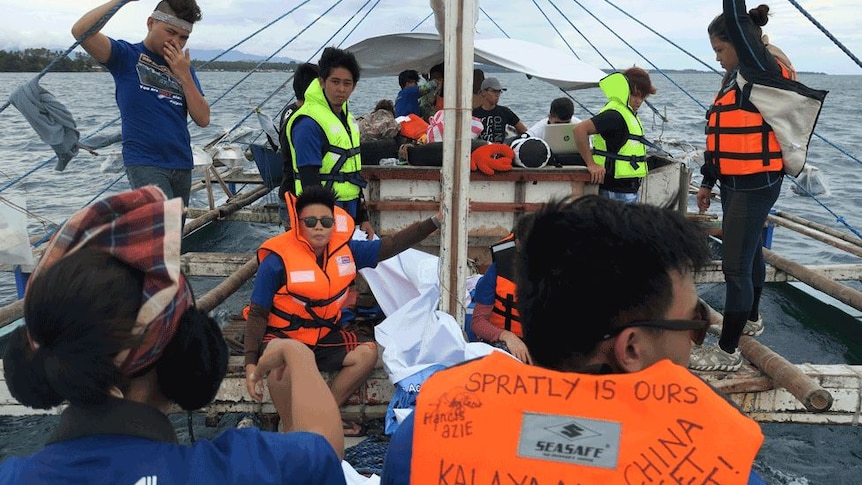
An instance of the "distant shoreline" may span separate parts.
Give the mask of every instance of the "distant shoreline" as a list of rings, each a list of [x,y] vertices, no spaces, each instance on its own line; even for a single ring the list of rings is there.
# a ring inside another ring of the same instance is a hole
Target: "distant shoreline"
[[[106,69],[85,53],[81,52],[75,53],[74,57],[68,56],[55,63],[62,52],[45,49],[29,49],[22,51],[8,51],[0,50],[0,72],[19,73],[39,73],[54,62],[52,72],[106,72]],[[236,72],[266,71],[281,72],[293,72],[302,62],[293,60],[286,62],[263,62],[252,59],[245,60],[215,61],[193,59],[192,63],[197,72],[217,72],[221,71]],[[659,72],[681,74],[689,74],[712,73],[712,71],[695,69],[652,69],[651,72]],[[488,73],[516,72],[498,66],[479,63],[474,66]],[[831,75],[824,72],[814,72],[804,71],[799,74],[820,75]],[[614,70],[602,69],[605,73],[610,73]]]
[[[194,66],[197,72],[252,72],[257,64],[253,62],[237,61],[231,61],[223,64],[253,64],[250,66],[219,66],[214,63],[205,67]],[[264,64],[257,68],[257,72],[290,72],[295,69],[295,65],[291,64],[279,64]],[[661,69],[660,71],[665,73],[682,74],[712,74],[712,71],[689,69]],[[94,73],[107,72],[106,68],[94,67],[89,69],[73,70],[54,70],[51,72],[78,73]],[[487,66],[477,65],[477,68],[482,69],[486,73],[512,73],[517,72],[493,66]],[[832,74],[824,72],[804,71],[799,71],[798,74],[809,75],[820,75],[839,76],[846,75],[851,76],[855,74]],[[38,73],[42,69],[34,70],[6,70],[0,69],[0,73]],[[605,69],[601,69],[608,74],[615,71]],[[193,63],[203,63],[203,61],[193,61]],[[660,70],[647,70],[650,72],[657,72]]]

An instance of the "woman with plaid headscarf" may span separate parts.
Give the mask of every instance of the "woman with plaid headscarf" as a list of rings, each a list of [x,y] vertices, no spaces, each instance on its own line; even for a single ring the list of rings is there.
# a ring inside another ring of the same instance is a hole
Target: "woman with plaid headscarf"
[[[12,395],[25,406],[46,410],[66,403],[59,425],[42,451],[26,458],[11,457],[0,465],[0,483],[257,483],[345,483],[340,461],[344,446],[338,407],[316,368],[311,350],[288,340],[268,347],[258,363],[255,379],[260,382],[268,371],[290,376],[295,384],[294,429],[304,432],[285,434],[269,433],[253,428],[226,431],[212,441],[201,440],[190,446],[181,445],[166,413],[172,403],[188,411],[200,408],[212,401],[227,370],[228,350],[217,323],[195,307],[191,289],[180,270],[181,198],[167,200],[159,188],[150,186],[104,199],[74,214],[53,238],[31,277],[24,300],[26,325],[13,336],[3,360],[6,381]]]

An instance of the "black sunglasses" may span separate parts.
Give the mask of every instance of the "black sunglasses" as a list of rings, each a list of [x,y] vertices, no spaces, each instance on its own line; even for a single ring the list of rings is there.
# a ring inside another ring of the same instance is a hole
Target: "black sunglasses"
[[[306,217],[300,218],[307,228],[313,228],[317,226],[318,220],[324,228],[331,228],[334,223],[334,218],[329,216],[317,217],[310,216]]]
[[[699,319],[650,320],[638,320],[627,323],[617,327],[603,337],[603,340],[610,338],[618,334],[627,328],[638,327],[649,327],[676,331],[687,330],[691,331],[691,338],[694,343],[698,345],[702,345],[708,330],[710,323],[707,318],[707,311],[703,302],[699,300],[696,310],[696,314]]]

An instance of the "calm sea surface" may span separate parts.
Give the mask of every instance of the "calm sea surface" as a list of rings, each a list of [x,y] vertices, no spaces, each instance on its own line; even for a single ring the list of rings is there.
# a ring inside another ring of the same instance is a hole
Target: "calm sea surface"
[[[862,197],[859,193],[862,151],[862,76],[800,75],[801,82],[830,91],[811,148],[809,163],[820,168],[829,190],[815,199],[794,194],[789,179],[775,208],[824,224],[846,233],[862,231]],[[762,311],[768,330],[758,339],[793,362],[862,364],[862,326],[860,322],[788,285],[773,285],[766,288]],[[833,426],[763,425],[766,438],[755,467],[770,484],[829,484],[858,483],[862,472],[862,444],[858,428]],[[0,196],[24,196],[29,210],[47,222],[60,223],[102,191],[109,195],[129,188],[120,172],[106,172],[100,168],[119,153],[119,145],[99,149],[97,157],[82,151],[63,172],[53,171],[53,160],[2,192]],[[649,99],[659,114],[654,113],[645,105],[640,111],[648,138],[667,142],[667,150],[696,164],[697,159],[679,147],[703,145],[704,107],[709,105],[721,78],[713,73],[669,73],[670,80],[659,73],[652,74],[658,93]],[[259,128],[253,109],[262,104],[262,111],[273,117],[292,99],[292,88],[278,90],[289,78],[283,73],[200,72],[199,77],[212,107],[212,123],[207,129],[192,128],[193,143],[203,145],[238,124]],[[118,117],[111,78],[107,73],[50,73],[40,82],[74,113],[82,136],[119,132]],[[12,106],[0,114],[0,186],[25,175],[54,155]],[[513,109],[528,126],[546,115],[551,100],[561,95],[557,88],[519,74],[494,73],[508,90],[499,101]],[[782,255],[807,264],[859,263],[857,258],[779,227],[772,247]],[[39,448],[52,418],[0,419],[0,459],[9,454],[27,454]],[[224,224],[201,250],[251,251],[277,229]],[[394,99],[398,89],[397,78],[361,78],[350,107],[357,116],[371,111],[379,98]],[[597,88],[575,92],[577,117],[586,118],[600,109],[604,99]],[[0,100],[5,101],[12,90],[33,77],[33,73],[0,73]],[[10,273],[0,273],[0,307],[17,299],[14,278]],[[719,309],[723,307],[723,289],[720,284],[701,287],[703,297]],[[244,287],[239,296],[215,313],[222,318],[238,310],[251,290]],[[199,296],[217,283],[199,277],[193,283]],[[44,222],[31,216],[29,226],[31,235],[39,233]],[[195,194],[197,205],[205,204],[205,195]],[[211,435],[213,431],[201,430],[197,435]],[[719,204],[713,204],[712,212],[720,210]],[[264,201],[273,203],[274,194]]]

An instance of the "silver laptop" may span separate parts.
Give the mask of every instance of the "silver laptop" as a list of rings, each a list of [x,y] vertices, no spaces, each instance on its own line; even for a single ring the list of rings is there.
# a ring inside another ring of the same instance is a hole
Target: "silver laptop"
[[[574,124],[570,123],[564,124],[548,124],[545,128],[545,140],[554,155],[559,155],[574,154],[579,153],[573,132]]]

